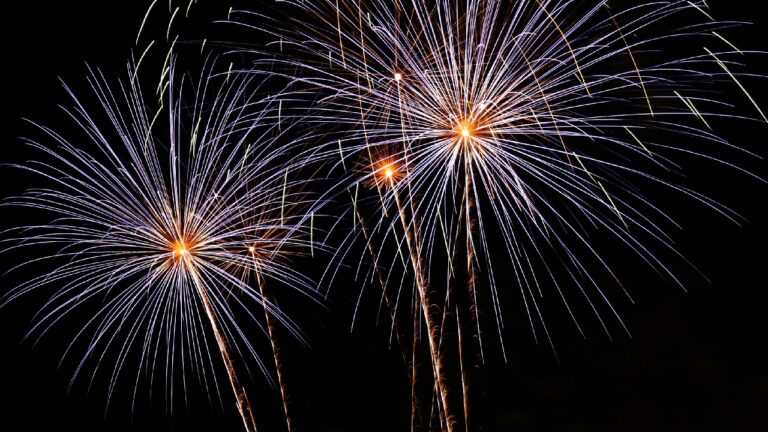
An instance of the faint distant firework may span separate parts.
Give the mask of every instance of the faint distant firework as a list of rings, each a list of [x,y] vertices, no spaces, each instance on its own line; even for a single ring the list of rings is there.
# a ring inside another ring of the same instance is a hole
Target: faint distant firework
[[[740,23],[714,21],[705,1],[660,0],[623,3],[603,1],[533,0],[510,1],[492,0],[294,0],[279,3],[279,20],[260,10],[234,12],[232,20],[273,37],[271,46],[253,50],[271,74],[286,78],[292,91],[284,98],[309,102],[291,113],[317,132],[317,140],[326,147],[314,155],[331,161],[340,189],[349,190],[356,227],[362,220],[359,197],[367,191],[380,216],[361,231],[389,309],[413,301],[414,341],[425,327],[435,396],[426,407],[439,414],[440,429],[451,431],[471,427],[467,371],[475,352],[483,363],[486,349],[483,319],[491,321],[504,357],[502,299],[512,294],[498,284],[500,278],[513,281],[535,336],[541,331],[551,341],[542,309],[546,292],[558,298],[580,332],[573,303],[578,297],[581,309],[591,310],[604,330],[609,333],[608,315],[625,327],[597,275],[601,271],[621,286],[610,260],[590,236],[597,230],[666,278],[682,286],[663,257],[678,256],[670,231],[679,225],[653,198],[652,189],[669,189],[733,220],[739,216],[714,200],[682,184],[680,161],[689,156],[742,171],[728,160],[727,151],[750,153],[730,144],[716,132],[724,120],[768,121],[746,87],[742,63],[745,54],[726,38],[728,29]],[[447,351],[458,356],[463,410],[454,408],[446,363]],[[402,294],[403,280],[392,273],[399,261],[413,275],[414,295]],[[432,414],[420,415],[415,391],[412,427],[433,428]],[[385,244],[394,241],[405,253],[385,261]],[[386,296],[389,279],[401,280],[396,295]],[[416,346],[414,342],[411,381],[416,381]],[[363,170],[349,170],[350,161],[362,161]],[[726,88],[742,99],[723,100]],[[448,275],[443,287],[434,282],[440,273]],[[447,342],[453,331],[459,340]]]
[[[110,376],[109,398],[135,357],[146,374],[135,375],[134,402],[140,377],[149,375],[150,382],[164,380],[172,403],[174,387],[180,378],[185,397],[192,377],[209,392],[219,390],[214,364],[223,361],[246,431],[256,431],[254,411],[237,371],[253,359],[268,380],[269,368],[260,357],[249,330],[261,330],[272,342],[280,388],[284,391],[277,348],[272,333],[278,324],[303,341],[300,330],[272,300],[265,284],[288,288],[314,299],[313,285],[295,269],[290,257],[311,251],[309,200],[305,181],[296,180],[300,167],[288,158],[292,143],[277,122],[276,108],[253,74],[215,73],[216,62],[209,62],[198,77],[176,73],[172,58],[156,94],[144,91],[133,68],[129,67],[130,78],[112,87],[99,71],[89,71],[90,88],[98,105],[91,109],[66,85],[72,104],[62,110],[75,127],[65,135],[39,124],[43,138],[26,142],[39,156],[18,168],[34,174],[45,185],[8,200],[3,205],[26,207],[42,218],[47,214],[51,222],[17,228],[5,238],[6,251],[36,256],[16,268],[35,276],[1,296],[0,306],[32,293],[49,292],[51,297],[40,310],[30,334],[39,338],[64,319],[81,324],[64,356],[82,354],[72,380],[81,375],[88,361],[94,363],[94,378],[100,371]],[[264,310],[266,321],[259,320],[258,307]],[[159,94],[161,105],[152,103]]]

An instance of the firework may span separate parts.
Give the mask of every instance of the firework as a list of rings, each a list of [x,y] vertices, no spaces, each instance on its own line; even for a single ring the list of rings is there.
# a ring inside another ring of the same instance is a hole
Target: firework
[[[125,377],[129,358],[135,357],[152,379],[165,379],[172,403],[174,383],[179,375],[186,392],[189,378],[196,377],[208,391],[219,389],[216,374],[209,371],[218,364],[214,352],[219,351],[247,431],[256,430],[254,411],[236,371],[253,360],[269,380],[269,367],[261,360],[249,329],[260,329],[272,343],[281,390],[284,394],[279,358],[273,335],[278,325],[303,341],[300,330],[274,302],[266,284],[289,288],[314,299],[312,284],[291,265],[291,256],[310,250],[308,199],[302,182],[293,179],[300,168],[287,157],[292,144],[278,128],[274,106],[252,74],[215,73],[215,62],[209,62],[199,77],[175,74],[172,56],[161,93],[162,105],[154,109],[147,103],[136,73],[129,67],[130,79],[112,88],[100,72],[91,70],[88,79],[99,110],[91,110],[67,87],[73,107],[63,109],[77,131],[65,136],[40,124],[45,139],[26,141],[41,157],[18,168],[35,174],[48,185],[7,201],[5,205],[21,206],[53,216],[52,222],[17,229],[8,250],[28,249],[39,256],[19,266],[39,275],[4,294],[2,304],[37,291],[54,291],[40,311],[31,334],[40,337],[65,318],[83,320],[65,355],[85,349],[72,380],[80,376],[88,361],[94,362],[94,376],[105,371],[110,378],[110,398],[119,379]],[[264,324],[253,310],[261,307],[267,316]],[[139,373],[134,386],[134,401],[139,382]]]
[[[459,421],[448,395],[441,364],[450,315],[455,310],[464,402],[464,422],[469,418],[464,348],[471,346],[484,358],[485,347],[480,303],[483,298],[504,357],[502,299],[510,293],[499,284],[499,271],[515,284],[535,337],[541,332],[552,342],[542,312],[544,292],[553,291],[581,333],[572,304],[580,298],[581,307],[593,311],[604,331],[609,332],[608,315],[624,328],[613,302],[595,276],[599,270],[616,279],[609,263],[589,236],[594,230],[608,236],[666,278],[681,284],[662,259],[664,255],[679,256],[667,231],[676,223],[645,193],[659,185],[682,194],[734,220],[739,217],[715,201],[675,181],[681,170],[674,158],[691,155],[739,169],[712,152],[735,148],[714,132],[713,123],[722,118],[767,121],[764,113],[745,89],[737,58],[745,54],[722,36],[734,23],[714,21],[704,1],[636,2],[620,9],[605,1],[528,0],[512,2],[493,0],[383,1],[323,0],[283,2],[286,17],[276,26],[258,12],[241,12],[237,21],[275,37],[267,61],[272,71],[289,79],[297,97],[311,95],[312,108],[295,114],[317,129],[318,140],[328,142],[323,155],[347,173],[345,160],[366,160],[366,170],[352,172],[339,181],[342,189],[368,184],[383,217],[370,229],[404,246],[414,281],[422,320],[426,325],[435,385],[443,428],[455,430]],[[755,116],[748,117],[718,97],[725,85],[740,90]],[[686,44],[693,47],[688,57],[670,57],[663,48]],[[447,261],[449,283],[442,289],[430,281]],[[384,247],[381,243],[371,255],[378,262]],[[465,290],[450,289],[456,283],[467,285]]]

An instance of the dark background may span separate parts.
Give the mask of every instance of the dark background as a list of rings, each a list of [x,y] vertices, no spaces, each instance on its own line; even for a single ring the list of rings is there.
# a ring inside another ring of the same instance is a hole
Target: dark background
[[[535,344],[524,325],[513,332],[507,346],[511,353],[507,366],[495,358],[485,369],[489,389],[480,402],[488,418],[488,430],[555,431],[768,431],[764,413],[768,392],[766,337],[768,213],[765,206],[768,188],[762,183],[711,165],[689,169],[694,184],[750,220],[741,227],[730,223],[699,206],[673,201],[663,203],[679,217],[684,227],[675,237],[679,249],[711,279],[711,284],[680,266],[688,294],[661,281],[640,266],[628,265],[622,276],[638,303],[619,305],[633,338],[620,334],[611,342],[594,327],[583,341],[572,331],[558,331],[559,364],[546,344]],[[61,114],[55,104],[67,101],[56,78],[84,88],[85,62],[99,66],[107,73],[122,74],[148,1],[97,1],[76,0],[65,2],[16,2],[3,10],[2,149],[2,163],[25,159],[18,137],[35,133],[20,118],[41,119],[53,125]],[[103,430],[107,431],[240,430],[240,421],[225,389],[225,409],[193,396],[189,407],[176,406],[171,417],[162,402],[139,403],[133,414],[130,409],[131,391],[124,386],[105,415],[106,383],[97,380],[89,393],[86,379],[68,389],[71,368],[58,366],[63,341],[46,337],[38,346],[21,342],[41,297],[25,299],[0,311],[0,412],[1,430]],[[302,431],[407,431],[409,403],[405,370],[396,351],[387,347],[387,325],[376,327],[373,316],[362,319],[353,332],[349,331],[355,291],[340,286],[330,306],[333,313],[309,312],[304,324],[313,345],[310,351],[287,343],[287,364],[296,418]],[[717,18],[751,21],[755,23],[728,34],[743,48],[768,48],[768,22],[756,4],[747,0],[712,1],[713,12]],[[276,394],[256,376],[250,391],[258,417],[267,422],[266,430],[278,430],[281,413]],[[732,141],[766,156],[768,125],[739,125],[738,129],[719,131]],[[0,170],[4,195],[21,192],[24,181],[15,170]],[[191,21],[210,22],[210,16],[224,17],[225,6],[194,10]],[[768,86],[762,80],[748,82],[761,106],[768,109]],[[13,208],[2,207],[0,213],[4,228],[23,218]],[[735,161],[767,178],[765,162],[747,159]],[[765,57],[749,57],[753,71],[766,73]],[[146,32],[161,38],[164,28],[150,25]],[[1,281],[5,290],[14,278],[4,277]],[[168,7],[166,2],[159,1],[156,12]]]

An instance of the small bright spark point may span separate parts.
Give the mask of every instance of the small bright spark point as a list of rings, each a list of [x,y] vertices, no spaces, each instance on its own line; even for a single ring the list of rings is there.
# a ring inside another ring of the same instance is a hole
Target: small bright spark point
[[[248,249],[249,253],[253,254],[255,251],[255,247],[253,246],[249,246]]]
[[[394,75],[394,79],[397,81],[401,81],[403,76],[402,75],[401,73],[395,73]]]
[[[404,174],[399,163],[388,158],[385,158],[373,163],[373,172],[370,173],[371,177],[370,185],[377,188],[382,186],[389,187],[399,182],[403,178]]]
[[[471,133],[469,129],[470,128],[464,127],[461,130],[461,135],[466,138],[471,136]]]

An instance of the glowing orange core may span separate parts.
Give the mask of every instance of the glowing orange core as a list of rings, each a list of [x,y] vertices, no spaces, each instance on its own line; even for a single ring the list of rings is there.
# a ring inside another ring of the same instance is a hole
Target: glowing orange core
[[[188,247],[186,246],[184,242],[178,242],[173,245],[173,253],[174,257],[178,257],[185,258],[191,254]]]

